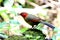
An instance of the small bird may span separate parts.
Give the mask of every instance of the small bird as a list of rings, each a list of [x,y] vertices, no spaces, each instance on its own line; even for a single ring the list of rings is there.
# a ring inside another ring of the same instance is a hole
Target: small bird
[[[31,25],[32,25],[32,27],[35,25],[39,25],[37,24],[41,23],[48,26],[53,29],[56,28],[54,26],[49,23],[42,21],[44,20],[31,14],[25,13],[27,12],[23,12],[18,15],[21,15],[25,20],[25,21]]]

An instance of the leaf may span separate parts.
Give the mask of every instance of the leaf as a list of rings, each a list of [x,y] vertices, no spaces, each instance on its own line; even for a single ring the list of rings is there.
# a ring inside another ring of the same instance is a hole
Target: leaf
[[[20,32],[23,33],[27,30],[29,29],[25,27],[21,29]]]

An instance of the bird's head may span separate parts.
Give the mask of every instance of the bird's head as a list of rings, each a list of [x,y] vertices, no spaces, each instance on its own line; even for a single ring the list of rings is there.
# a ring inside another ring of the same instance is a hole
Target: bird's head
[[[23,12],[19,14],[24,18],[26,18],[28,14],[29,13]]]

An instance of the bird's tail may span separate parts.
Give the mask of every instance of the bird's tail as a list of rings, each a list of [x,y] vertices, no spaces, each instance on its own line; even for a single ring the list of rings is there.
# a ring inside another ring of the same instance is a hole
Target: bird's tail
[[[48,26],[49,27],[53,29],[55,28],[52,24],[42,21],[39,22],[41,23]]]

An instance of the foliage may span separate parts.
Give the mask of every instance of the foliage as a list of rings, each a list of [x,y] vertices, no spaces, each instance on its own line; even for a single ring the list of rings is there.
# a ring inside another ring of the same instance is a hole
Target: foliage
[[[31,5],[26,3],[25,4],[24,8],[35,8]]]
[[[33,0],[27,0],[33,2],[35,1]]]
[[[0,0],[0,4],[2,1],[4,0]]]
[[[36,29],[30,29],[23,33],[23,36],[12,36],[9,38],[4,40],[45,40],[45,35],[40,31]]]

